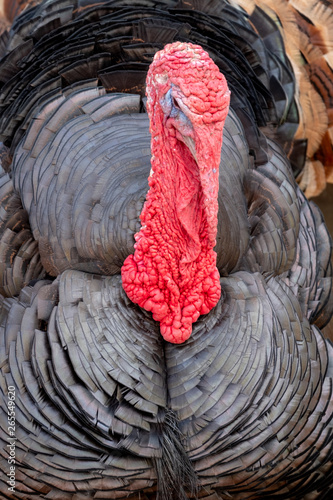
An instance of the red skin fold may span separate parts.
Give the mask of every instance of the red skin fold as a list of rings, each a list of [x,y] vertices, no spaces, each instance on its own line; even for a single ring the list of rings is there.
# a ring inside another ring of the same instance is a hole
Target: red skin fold
[[[216,254],[213,249],[216,242],[218,202],[218,182],[223,127],[228,110],[230,92],[224,77],[205,51],[199,46],[177,42],[167,46],[156,54],[147,76],[147,106],[150,122],[152,161],[152,170],[148,180],[150,188],[140,218],[143,226],[135,236],[135,252],[126,259],[122,268],[123,288],[131,300],[152,313],[155,320],[160,322],[160,330],[165,340],[175,343],[181,343],[188,339],[192,331],[192,324],[202,314],[208,313],[217,303],[221,294],[219,273],[216,267]],[[165,98],[171,88],[172,101]],[[171,101],[177,109],[171,113]],[[181,118],[176,114],[181,109]]]

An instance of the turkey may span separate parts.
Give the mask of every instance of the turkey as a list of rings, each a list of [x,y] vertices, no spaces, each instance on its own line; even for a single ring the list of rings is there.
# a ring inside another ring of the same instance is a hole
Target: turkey
[[[331,499],[333,484],[333,348],[320,331],[332,317],[331,241],[319,209],[305,197],[295,180],[307,158],[307,137],[297,136],[302,112],[297,97],[295,78],[276,22],[258,6],[248,14],[233,1],[114,0],[107,2],[48,0],[22,12],[2,38],[0,118],[2,171],[0,185],[1,323],[1,490],[3,498],[32,500],[36,498],[71,500],[118,498],[174,500],[195,499]]]

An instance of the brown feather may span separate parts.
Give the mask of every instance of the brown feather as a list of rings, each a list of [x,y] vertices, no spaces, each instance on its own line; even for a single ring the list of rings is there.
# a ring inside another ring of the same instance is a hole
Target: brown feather
[[[233,0],[251,15],[256,5],[263,9],[278,25],[284,40],[286,50],[294,71],[297,82],[297,99],[300,116],[300,123],[294,139],[305,139],[307,143],[307,160],[303,170],[298,179],[301,186],[308,196],[316,196],[325,189],[326,182],[332,182],[332,162],[333,144],[331,136],[333,87],[332,68],[331,64],[333,45],[333,9],[331,4],[324,1],[290,0],[254,0],[247,2],[240,0]]]

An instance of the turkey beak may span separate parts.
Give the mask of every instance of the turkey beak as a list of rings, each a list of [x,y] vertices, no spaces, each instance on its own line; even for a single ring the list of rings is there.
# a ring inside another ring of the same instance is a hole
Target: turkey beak
[[[196,127],[194,138],[190,137],[184,137],[184,141],[194,158],[198,167],[198,171],[202,193],[202,203],[207,222],[207,236],[213,247],[216,243],[217,225],[218,203],[219,177],[219,168],[221,155],[222,141],[222,130],[203,125],[204,126]]]
[[[219,171],[222,143],[222,137],[223,125],[219,126],[215,124],[196,124],[189,129],[190,133],[183,127],[178,129],[182,142],[186,145],[197,165],[199,180],[202,192],[202,206],[207,222],[207,235],[209,243],[214,247],[216,243],[217,227],[218,201],[219,177]]]
[[[213,140],[211,140],[211,135],[208,127],[200,127],[200,133],[198,133],[198,127],[196,127],[196,132],[194,137],[191,135],[185,134],[181,134],[181,140],[186,145],[198,166],[199,172],[215,172],[219,170],[222,142],[222,132],[213,135]]]

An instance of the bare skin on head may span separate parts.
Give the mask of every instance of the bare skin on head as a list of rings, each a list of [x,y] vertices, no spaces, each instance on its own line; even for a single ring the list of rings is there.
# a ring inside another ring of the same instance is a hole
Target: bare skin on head
[[[216,254],[213,249],[216,242],[217,227],[219,168],[224,123],[228,112],[230,94],[224,77],[205,51],[200,46],[177,42],[167,46],[155,55],[147,76],[147,106],[150,120],[152,167],[149,179],[150,188],[140,218],[143,226],[135,236],[135,252],[126,259],[122,268],[123,287],[130,299],[152,313],[155,320],[160,322],[161,333],[168,342],[181,343],[188,339],[192,331],[192,325],[200,315],[208,313],[217,303],[221,295],[220,278],[216,265]]]

